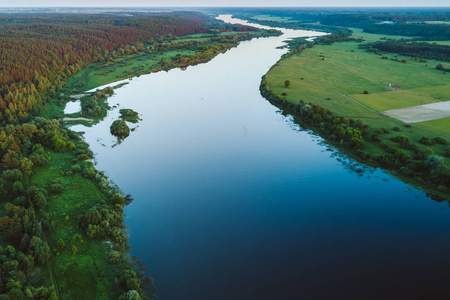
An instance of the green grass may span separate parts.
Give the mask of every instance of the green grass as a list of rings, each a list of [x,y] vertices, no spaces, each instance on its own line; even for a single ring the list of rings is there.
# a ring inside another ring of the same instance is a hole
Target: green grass
[[[379,111],[413,106],[447,100],[450,95],[449,75],[445,75],[435,69],[436,61],[420,62],[404,57],[398,56],[398,60],[407,59],[407,64],[387,59],[381,59],[380,55],[372,54],[358,48],[358,42],[339,42],[332,45],[318,45],[281,61],[266,74],[266,78],[272,91],[277,95],[288,94],[284,97],[291,103],[295,104],[302,100],[320,105],[332,111],[336,114],[355,119],[361,119],[372,128],[371,133],[376,133],[378,129],[384,128],[389,130],[388,134],[378,135],[381,139],[391,143],[390,138],[400,135],[408,135],[414,144],[423,136],[427,136],[431,138],[441,136],[450,141],[449,130],[444,128],[445,124],[435,126],[418,124],[408,128],[401,121],[382,115]],[[356,29],[354,37],[362,37],[367,41],[373,41],[390,36],[368,34]],[[367,143],[366,151],[370,153],[385,153],[378,143]],[[440,145],[430,146],[436,154],[444,155],[445,147]],[[403,87],[403,90],[392,90],[385,85],[389,83]],[[288,80],[292,83],[287,89],[284,85],[284,80]],[[393,131],[393,127],[399,127],[400,131]],[[418,144],[420,149],[426,149],[424,145]],[[368,95],[363,94],[364,90],[370,91]],[[395,58],[393,54],[386,54],[390,57]]]
[[[450,117],[441,119],[436,120],[428,121],[417,123],[418,125],[438,131],[446,133],[450,135]]]
[[[435,43],[441,45],[445,45],[450,46],[450,41],[425,41],[428,43]],[[450,22],[449,23],[450,25]]]
[[[376,110],[380,111],[384,111],[393,109],[397,109],[420,105],[432,103],[441,101],[428,93],[424,92],[419,89],[413,89],[411,90],[400,90],[366,95],[362,94],[358,94],[350,95],[351,97],[368,106]]]
[[[367,42],[373,42],[377,41],[381,39],[411,39],[411,37],[402,36],[390,35],[377,34],[367,33],[363,32],[363,30],[358,28],[350,28],[353,32],[352,37],[357,38],[362,38]]]
[[[69,91],[74,92],[89,90],[99,86],[143,74],[149,73],[152,69],[156,67],[162,58],[168,61],[172,61],[177,55],[188,56],[196,53],[194,51],[186,50],[169,50],[171,51],[159,52],[150,51],[149,53],[141,52],[138,54],[133,54],[123,58],[119,58],[112,62],[102,62],[93,64],[77,73],[68,80],[67,85]],[[75,85],[81,81],[85,82],[85,86],[77,89]],[[104,75],[100,73],[104,71]]]
[[[114,281],[114,277],[118,275],[115,265],[110,264],[107,259],[107,255],[111,250],[110,246],[103,241],[86,239],[77,224],[78,216],[84,213],[94,205],[105,199],[103,194],[92,181],[83,177],[79,174],[68,176],[64,175],[73,164],[72,160],[75,156],[70,153],[61,153],[51,152],[51,162],[49,167],[38,170],[32,179],[32,183],[44,187],[48,186],[54,179],[58,181],[66,188],[62,194],[52,195],[48,203],[48,212],[56,227],[48,236],[54,259],[55,270],[62,299],[117,299],[120,294]],[[66,248],[62,251],[55,251],[57,242],[60,238],[65,242]],[[83,235],[83,240],[72,242],[71,238],[77,234]],[[75,255],[71,253],[72,246],[76,246],[78,251]],[[92,164],[87,162],[78,162],[85,165]]]
[[[450,22],[446,21],[425,21],[425,23],[434,24],[450,24]]]

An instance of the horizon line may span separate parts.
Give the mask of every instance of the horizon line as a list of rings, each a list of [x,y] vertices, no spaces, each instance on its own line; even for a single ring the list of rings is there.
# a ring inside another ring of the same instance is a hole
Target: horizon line
[[[9,8],[7,9],[16,8],[18,9],[23,8],[82,8],[101,8],[105,9],[110,8],[402,8],[406,7],[411,8],[450,8],[450,6],[426,5],[419,5],[386,6],[387,5],[379,6],[368,5],[356,6],[331,6],[327,5],[309,6],[263,6],[200,6],[181,6],[177,5],[169,6],[156,5],[152,6],[124,6],[120,5],[112,6],[47,6],[0,6],[0,10],[1,9]]]

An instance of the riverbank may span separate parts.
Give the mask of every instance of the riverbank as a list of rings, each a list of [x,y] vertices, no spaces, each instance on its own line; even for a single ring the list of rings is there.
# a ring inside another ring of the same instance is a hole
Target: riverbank
[[[434,69],[437,61],[425,61],[398,55],[388,60],[386,55],[370,53],[363,50],[358,45],[389,37],[378,34],[368,34],[356,29],[348,40],[339,40],[329,45],[320,42],[299,48],[276,63],[263,78],[261,85],[261,94],[285,112],[294,115],[297,122],[303,126],[313,129],[333,144],[368,164],[388,169],[404,181],[442,197],[449,198],[448,165],[449,161],[447,141],[449,137],[445,132],[433,130],[426,122],[412,124],[408,124],[381,113],[388,110],[444,101],[449,88],[445,74]],[[446,118],[429,123],[445,122]],[[395,90],[390,86],[402,86]]]

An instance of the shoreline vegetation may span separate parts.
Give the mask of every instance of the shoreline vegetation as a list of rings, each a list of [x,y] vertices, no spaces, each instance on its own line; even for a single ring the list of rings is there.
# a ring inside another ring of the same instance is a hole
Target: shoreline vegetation
[[[151,278],[145,276],[146,269],[137,257],[128,255],[130,249],[123,213],[124,206],[132,202],[131,195],[126,195],[102,172],[95,169],[92,162],[93,154],[79,134],[68,129],[69,124],[91,124],[104,118],[109,108],[107,100],[115,91],[110,87],[86,95],[85,91],[109,83],[145,74],[203,63],[237,45],[243,40],[282,34],[277,31],[265,31],[218,22],[198,13],[177,13],[147,14],[141,13],[131,16],[35,14],[31,15],[23,14],[0,16],[0,28],[8,30],[9,36],[0,35],[6,53],[5,60],[0,62],[6,71],[0,79],[0,172],[0,261],[0,299],[152,299],[158,294]],[[74,99],[81,100],[81,112],[63,116],[64,105]],[[124,109],[120,122],[138,122],[138,113]],[[37,64],[28,66],[26,57],[31,55]],[[82,44],[77,39],[79,35],[86,37]]]
[[[445,126],[447,118],[418,123],[405,123],[384,114],[384,110],[400,108],[449,100],[445,97],[450,90],[441,61],[430,59],[441,59],[443,51],[449,51],[450,47],[422,42],[409,42],[406,37],[395,37],[381,34],[365,33],[361,30],[336,27],[331,35],[320,37],[313,42],[295,40],[291,42],[290,52],[286,54],[262,77],[260,91],[263,96],[286,114],[292,115],[296,123],[315,132],[326,139],[326,141],[361,162],[388,170],[393,175],[403,181],[425,191],[434,200],[441,201],[450,199],[450,148],[447,144],[450,136]],[[397,83],[402,82],[402,86],[388,83]],[[398,42],[389,40],[398,38]]]

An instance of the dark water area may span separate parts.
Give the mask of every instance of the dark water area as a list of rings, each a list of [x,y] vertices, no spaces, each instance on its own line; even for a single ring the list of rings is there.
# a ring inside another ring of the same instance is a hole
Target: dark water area
[[[161,300],[222,299],[446,299],[450,294],[450,210],[447,202],[439,203],[382,171],[361,165],[331,148],[319,137],[293,123],[293,118],[283,115],[260,95],[258,87],[261,78],[286,50],[275,49],[290,37],[311,35],[301,31],[286,31],[285,36],[259,39],[246,42],[202,65],[141,76],[118,90],[109,100],[110,105],[118,105],[105,120],[91,128],[73,127],[85,131],[85,138],[95,153],[96,167],[104,172],[126,193],[132,194],[134,201],[126,210],[132,253],[142,260],[153,278]],[[142,120],[134,132],[119,145],[109,133],[109,126],[118,117],[120,108],[130,108],[140,113]]]

